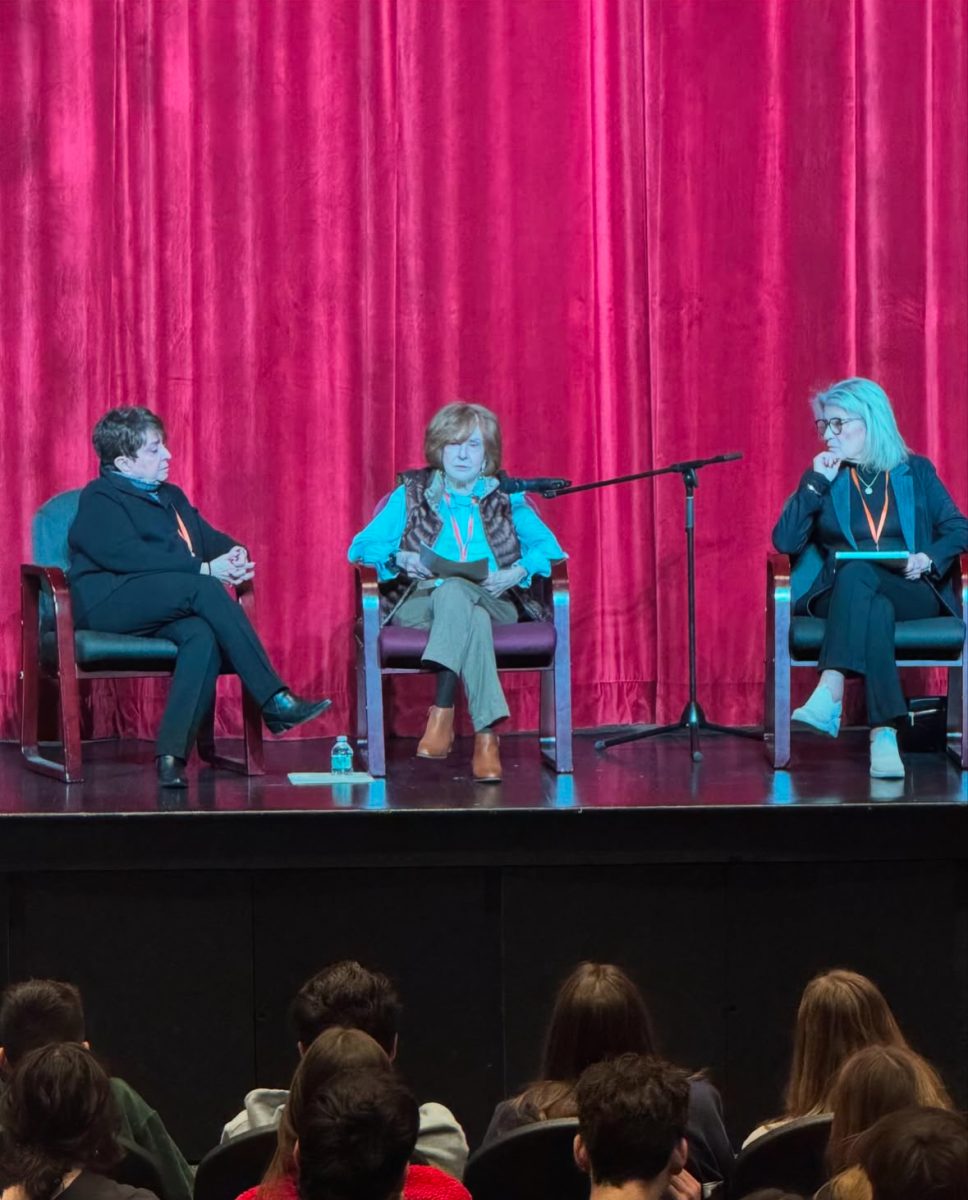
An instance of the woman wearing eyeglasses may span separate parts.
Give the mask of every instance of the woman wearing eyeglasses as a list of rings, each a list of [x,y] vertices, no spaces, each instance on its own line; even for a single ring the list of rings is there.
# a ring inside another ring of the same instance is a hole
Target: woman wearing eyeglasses
[[[792,713],[793,726],[835,737],[839,734],[845,676],[864,677],[870,733],[870,774],[879,778],[902,778],[905,770],[897,748],[896,724],[907,712],[895,662],[895,622],[947,614],[961,616],[954,591],[959,555],[968,549],[968,521],[953,501],[928,458],[910,453],[899,431],[889,399],[881,387],[866,378],[849,378],[833,385],[812,399],[818,432],[825,445],[785,505],[773,532],[773,543],[780,553],[800,554],[811,542],[822,554],[822,567],[794,611],[826,618],[826,630],[819,657],[820,681],[807,702]],[[888,564],[871,560],[836,561],[836,551],[892,551],[902,555]]]

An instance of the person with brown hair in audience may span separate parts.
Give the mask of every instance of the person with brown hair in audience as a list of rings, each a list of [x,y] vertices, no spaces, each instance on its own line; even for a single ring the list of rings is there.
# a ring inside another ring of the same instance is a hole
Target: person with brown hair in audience
[[[617,1058],[591,1065],[580,1076],[575,1091],[579,1128],[573,1145],[576,1164],[591,1177],[590,1200],[701,1200],[702,1186],[686,1169],[687,1153],[686,1128],[690,1089],[688,1073],[657,1058],[625,1053]]]
[[[845,969],[834,969],[819,974],[810,980],[803,992],[796,1019],[793,1056],[785,1094],[784,1114],[758,1127],[745,1140],[744,1147],[766,1132],[801,1117],[831,1112],[831,1094],[838,1071],[849,1056],[865,1046],[884,1045],[907,1049],[907,1043],[883,995],[874,983],[863,975]]]
[[[11,984],[4,992],[0,1005],[0,1080],[5,1080],[28,1052],[43,1046],[59,1043],[79,1043],[84,1050],[91,1049],[86,1037],[83,1003],[79,989],[71,983],[46,979],[35,979]],[[167,1200],[192,1200],[194,1179],[191,1169],[157,1112],[123,1079],[111,1076],[110,1087],[119,1120],[119,1134],[148,1153],[157,1166]]]
[[[156,1200],[152,1192],[121,1185],[103,1174],[122,1160],[123,1153],[116,1139],[118,1117],[113,1103],[110,1080],[93,1056],[79,1044],[61,1042],[30,1051],[16,1066],[0,1102],[0,1124],[4,1132],[0,1157],[0,1172],[7,1183],[1,1200],[138,1200]]]
[[[831,1096],[833,1119],[827,1160],[834,1176],[818,1193],[818,1200],[870,1200],[871,1191],[868,1179],[856,1163],[856,1145],[859,1138],[884,1115],[914,1106],[952,1109],[952,1102],[936,1070],[924,1059],[910,1050],[887,1046],[874,1046],[858,1051],[845,1062],[838,1075]]]
[[[345,1074],[379,1072],[393,1076],[393,1067],[385,1051],[367,1034],[359,1030],[334,1027],[322,1032],[306,1050],[294,1075],[287,1103],[281,1113],[276,1152],[260,1185],[243,1193],[238,1200],[297,1200],[300,1159],[297,1150],[299,1131],[305,1124],[312,1107],[334,1079]],[[403,1196],[404,1200],[470,1200],[469,1194],[460,1182],[437,1167],[412,1162],[407,1168]]]
[[[397,1055],[401,1004],[396,989],[386,975],[369,969],[352,960],[343,960],[327,966],[304,983],[292,1003],[290,1013],[300,1057],[321,1032],[335,1026],[364,1030],[376,1041],[392,1061]],[[421,1160],[439,1167],[456,1178],[461,1178],[467,1157],[467,1143],[462,1128],[448,1108],[437,1102],[425,1102],[421,1107],[417,1150]],[[245,1095],[245,1108],[222,1129],[221,1143],[249,1130],[277,1124],[289,1096],[286,1089],[257,1088]]]
[[[576,1080],[589,1065],[630,1053],[648,1056],[656,1054],[656,1040],[649,1011],[640,990],[624,971],[615,965],[586,962],[579,964],[559,988],[546,1035],[540,1078],[517,1096],[497,1105],[484,1139],[484,1146],[514,1129],[542,1120],[576,1116]],[[734,1157],[724,1125],[719,1093],[703,1076],[693,1075],[689,1082],[688,1138],[690,1153],[690,1170],[705,1184],[730,1178]]]
[[[905,1109],[885,1116],[858,1141],[858,1161],[870,1181],[872,1200],[968,1200],[968,1122],[963,1115],[938,1108]]]

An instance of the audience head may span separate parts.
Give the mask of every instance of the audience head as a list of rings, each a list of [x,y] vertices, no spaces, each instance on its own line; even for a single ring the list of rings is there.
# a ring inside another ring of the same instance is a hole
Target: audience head
[[[363,1030],[334,1027],[324,1031],[309,1045],[295,1072],[287,1102],[282,1111],[279,1127],[277,1149],[262,1183],[271,1183],[288,1174],[292,1168],[298,1126],[304,1119],[314,1098],[335,1077],[343,1072],[363,1070],[392,1071],[389,1055]]]
[[[155,413],[144,407],[133,406],[110,409],[96,422],[92,437],[93,445],[102,466],[112,468],[117,466],[117,459],[135,460],[150,437],[157,437],[164,443],[166,434],[163,422]]]
[[[857,1157],[870,1182],[873,1200],[968,1200],[968,1124],[963,1116],[943,1109],[923,1108],[903,1110],[881,1118],[858,1142]]]
[[[841,1067],[831,1093],[833,1117],[830,1140],[830,1166],[835,1171],[843,1170],[851,1160],[851,1149],[858,1136],[887,1114],[913,1106],[950,1109],[953,1105],[938,1074],[928,1061],[908,1049],[894,1046],[870,1046],[856,1052]]]
[[[381,973],[369,970],[356,961],[344,960],[327,966],[302,985],[291,1006],[290,1016],[302,1053],[325,1029],[336,1026],[362,1030],[375,1040],[391,1058],[395,1055],[401,1009],[397,992],[388,978]]]
[[[546,1080],[575,1081],[589,1065],[627,1053],[653,1056],[656,1047],[651,1018],[643,997],[636,985],[619,967],[609,964],[583,962],[576,967],[558,990],[546,1036],[541,1076]]]
[[[70,983],[45,979],[33,979],[12,984],[6,988],[0,1001],[0,1070],[8,1072],[30,1051],[54,1043],[83,1042],[85,1034],[84,1012],[79,990]]]
[[[0,1102],[0,1125],[5,1132],[1,1169],[4,1178],[22,1186],[29,1200],[51,1200],[66,1173],[76,1168],[107,1169],[122,1157],[114,1134],[119,1124],[107,1075],[90,1052],[74,1042],[48,1045],[28,1052],[13,1070]]]
[[[678,1174],[686,1164],[687,1150],[685,1137],[689,1100],[688,1073],[659,1059],[630,1053],[591,1065],[581,1075],[576,1090],[579,1131],[575,1141],[575,1155],[577,1164],[591,1175],[593,1186],[620,1187],[632,1181],[653,1182],[665,1174]]]
[[[831,1093],[837,1072],[848,1057],[857,1050],[872,1045],[886,1045],[907,1048],[905,1040],[885,999],[874,983],[862,975],[850,971],[838,969],[819,974],[808,983],[803,993],[797,1014],[791,1072],[786,1091],[786,1112],[790,1116],[804,1115],[814,1111],[830,1111]]]
[[[402,1195],[407,1166],[418,1136],[419,1110],[413,1095],[389,1069],[343,1071],[331,1079],[307,1101],[296,1119],[299,1200],[394,1200]]]

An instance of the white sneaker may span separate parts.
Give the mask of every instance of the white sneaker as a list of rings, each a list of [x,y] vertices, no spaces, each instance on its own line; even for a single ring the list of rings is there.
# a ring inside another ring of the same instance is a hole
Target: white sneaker
[[[904,778],[905,768],[898,751],[896,730],[888,727],[879,727],[876,731],[872,731],[870,737],[870,775],[875,778],[888,779]]]
[[[842,711],[842,703],[834,700],[827,685],[819,684],[804,705],[794,709],[791,715],[791,727],[810,732],[819,732],[836,739],[839,733]]]

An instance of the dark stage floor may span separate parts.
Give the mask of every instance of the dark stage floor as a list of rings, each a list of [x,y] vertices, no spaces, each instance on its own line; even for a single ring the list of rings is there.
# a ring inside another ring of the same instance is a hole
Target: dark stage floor
[[[505,777],[502,784],[476,784],[469,776],[470,739],[460,739],[448,762],[433,763],[415,759],[413,740],[390,740],[387,780],[358,785],[293,786],[287,778],[288,772],[327,771],[331,739],[276,742],[266,747],[267,775],[253,779],[192,764],[189,791],[159,791],[154,781],[151,742],[107,741],[85,745],[85,781],[68,786],[24,770],[16,745],[0,746],[0,815],[43,816],[185,813],[392,811],[402,812],[723,808],[772,806],[963,805],[968,801],[968,773],[962,774],[941,754],[907,755],[908,773],[903,781],[872,780],[867,773],[867,731],[847,731],[837,743],[805,737],[796,742],[791,770],[772,772],[757,741],[710,735],[703,740],[704,762],[692,764],[686,739],[679,734],[596,752],[591,734],[575,738],[575,775],[557,776],[541,765],[533,736],[509,736],[501,740]]]

